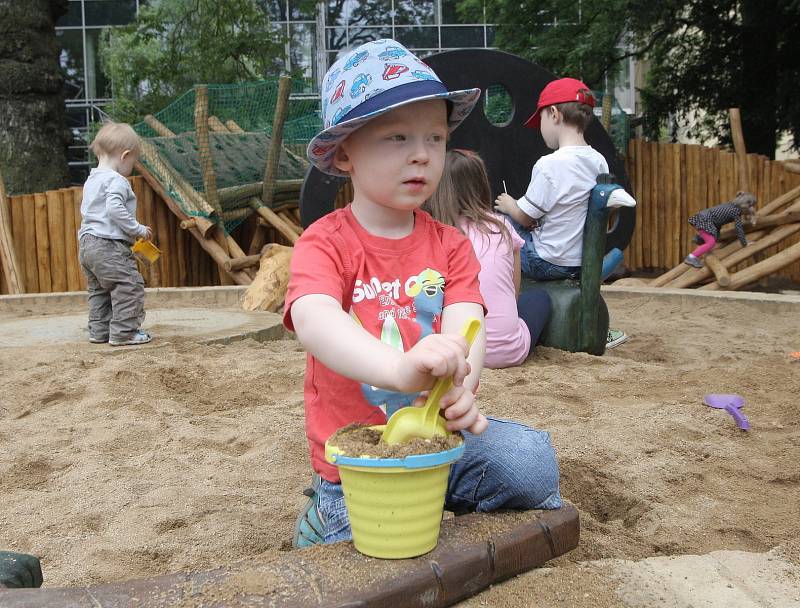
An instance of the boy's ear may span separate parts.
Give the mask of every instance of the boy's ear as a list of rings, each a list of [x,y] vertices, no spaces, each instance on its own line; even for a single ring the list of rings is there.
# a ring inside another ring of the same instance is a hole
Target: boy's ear
[[[336,168],[345,173],[350,173],[352,168],[352,163],[347,153],[345,146],[343,144],[346,142],[343,142],[337,146],[334,156],[333,163]]]
[[[125,149],[120,156],[121,160],[125,160],[126,157],[132,153],[132,150],[128,149]]]

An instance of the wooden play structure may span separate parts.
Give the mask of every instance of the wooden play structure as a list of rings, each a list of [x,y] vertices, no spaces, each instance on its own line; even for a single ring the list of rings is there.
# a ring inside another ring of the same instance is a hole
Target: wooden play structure
[[[755,226],[744,224],[749,245],[743,248],[736,238],[734,227],[730,226],[721,231],[717,247],[705,257],[705,267],[698,269],[682,263],[646,284],[650,287],[684,288],[698,286],[703,290],[734,290],[741,289],[771,275],[800,260],[800,242],[790,243],[790,239],[800,231],[800,185],[761,205],[757,212]],[[740,117],[738,109],[731,109],[730,116],[735,149],[738,164],[739,190],[749,192],[751,187]],[[789,171],[800,173],[800,167],[795,163],[785,163],[784,168]],[[771,248],[778,249],[765,257],[762,252]]]
[[[177,134],[151,114],[145,117],[145,123],[160,136],[143,140],[141,160],[135,167],[153,189],[158,192],[180,222],[180,228],[187,231],[217,264],[222,284],[251,285],[267,238],[261,227],[272,227],[292,245],[302,232],[297,211],[299,192],[307,163],[282,147],[282,137],[289,97],[291,81],[289,77],[281,77],[270,136],[257,132],[247,133],[233,120],[224,121],[209,113],[208,86],[200,85],[195,86],[194,133]],[[232,167],[240,177],[237,167],[250,166],[257,158],[264,158],[261,180],[219,187],[218,167]],[[254,212],[260,219],[249,243],[238,243],[227,228],[233,223],[239,223]],[[193,163],[198,164],[203,187],[201,191],[193,187],[186,175],[186,167],[192,168]],[[278,179],[280,168],[295,172],[291,179]],[[183,160],[183,172],[177,169],[175,159]]]
[[[314,127],[305,115],[286,121],[292,110],[296,116],[309,108],[290,105],[291,78],[238,85],[198,85],[155,116],[149,114],[136,128],[141,137],[142,151],[130,181],[137,198],[137,220],[153,228],[155,242],[165,255],[155,264],[139,266],[148,286],[252,285],[261,264],[266,278],[258,283],[248,301],[248,307],[276,310],[282,303],[286,280],[275,280],[276,275],[287,277],[291,248],[302,233],[299,212],[299,192],[309,163],[289,149],[297,150],[304,134],[297,134],[298,119],[306,130]],[[77,231],[80,226],[81,187],[74,187],[28,195],[6,196],[0,175],[0,293],[14,294],[77,291],[87,288],[78,261]],[[283,144],[284,126],[290,130],[292,144]]]

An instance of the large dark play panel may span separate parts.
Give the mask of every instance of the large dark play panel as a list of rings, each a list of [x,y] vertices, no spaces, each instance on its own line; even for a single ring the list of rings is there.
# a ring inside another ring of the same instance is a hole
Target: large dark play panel
[[[517,198],[523,194],[530,180],[532,166],[541,156],[551,152],[544,143],[538,130],[528,129],[522,125],[534,111],[541,89],[556,76],[539,66],[512,54],[484,49],[469,49],[435,54],[425,59],[450,90],[480,87],[484,92],[492,85],[502,85],[508,92],[513,102],[513,112],[508,124],[501,126],[492,125],[485,115],[483,98],[467,119],[453,133],[449,146],[476,150],[486,162],[493,196],[502,191],[502,180],[505,180],[509,194]],[[306,226],[333,210],[335,195],[345,180],[326,175],[313,168],[307,173],[301,196],[301,214],[303,222]],[[606,158],[610,171],[630,193],[630,188],[622,159],[617,156],[612,141],[596,119],[586,133],[586,140]],[[605,251],[616,247],[623,251],[629,243],[634,229],[635,209],[620,209],[619,220],[607,235]]]

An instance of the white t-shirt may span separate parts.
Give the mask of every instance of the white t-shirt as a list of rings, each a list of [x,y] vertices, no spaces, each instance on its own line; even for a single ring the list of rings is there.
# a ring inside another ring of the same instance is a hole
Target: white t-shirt
[[[601,154],[588,146],[565,146],[539,159],[533,167],[531,181],[524,196],[518,200],[518,207],[529,216],[538,220],[538,225],[532,232],[534,245],[539,256],[546,261],[556,265],[576,267],[581,265],[582,255],[582,239],[590,192],[595,185],[598,175],[609,172],[607,162]]]
[[[108,169],[93,168],[84,186],[81,206],[82,222],[79,232],[79,238],[86,234],[90,234],[103,238],[127,241],[133,243],[137,237],[145,237],[145,228],[136,219],[137,200],[127,179],[115,171]]]

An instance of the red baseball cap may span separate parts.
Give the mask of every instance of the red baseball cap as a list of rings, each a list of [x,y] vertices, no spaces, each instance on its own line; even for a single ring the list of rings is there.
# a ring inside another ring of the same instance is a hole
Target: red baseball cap
[[[589,87],[581,81],[573,78],[561,78],[548,83],[542,91],[539,97],[536,111],[524,124],[525,127],[532,128],[540,128],[541,122],[541,111],[545,108],[556,104],[575,101],[595,107],[595,100],[589,91]]]

